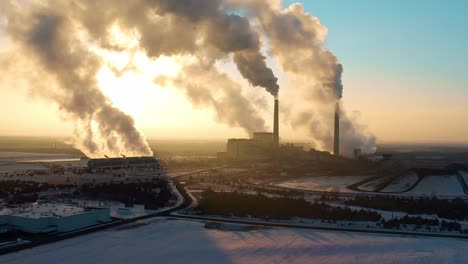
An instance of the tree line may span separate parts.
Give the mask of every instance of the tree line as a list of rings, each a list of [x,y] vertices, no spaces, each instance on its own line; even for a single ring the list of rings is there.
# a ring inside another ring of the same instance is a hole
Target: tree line
[[[284,197],[268,197],[262,194],[245,194],[237,192],[215,192],[210,189],[202,193],[202,197],[196,209],[205,214],[211,214],[227,216],[235,216],[244,217],[249,216],[259,218],[290,219],[294,217],[311,218],[327,220],[366,221],[378,221],[382,218],[380,214],[369,210],[352,210],[348,208],[337,207],[331,206],[321,202],[310,203],[303,199],[295,199]]]
[[[175,198],[171,191],[167,180],[163,179],[156,179],[149,182],[125,183],[106,183],[94,185],[84,185],[73,195],[83,198],[97,200],[109,200],[116,201],[130,205],[137,204],[144,204],[146,209],[157,209],[166,206],[170,200]]]
[[[435,197],[422,197],[418,198],[386,196],[378,197],[359,196],[352,199],[345,201],[345,205],[350,205],[376,209],[390,211],[398,211],[405,212],[409,214],[434,214],[441,218],[444,218],[456,220],[463,220],[468,219],[468,202],[462,199],[458,198],[451,200],[446,200],[438,199]]]

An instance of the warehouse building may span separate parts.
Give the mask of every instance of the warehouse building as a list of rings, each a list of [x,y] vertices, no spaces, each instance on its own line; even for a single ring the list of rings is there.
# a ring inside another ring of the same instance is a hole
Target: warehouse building
[[[110,212],[109,208],[103,209],[86,208],[70,205],[54,203],[46,203],[42,204],[37,204],[13,208],[5,208],[0,211],[0,226],[8,226],[13,229],[29,233],[46,233],[57,232],[59,233],[68,232],[96,225],[111,221],[110,216]]]

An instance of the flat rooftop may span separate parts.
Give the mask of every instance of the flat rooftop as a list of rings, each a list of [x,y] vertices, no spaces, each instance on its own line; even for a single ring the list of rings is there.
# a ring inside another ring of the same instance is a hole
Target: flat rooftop
[[[0,215],[10,215],[19,217],[32,218],[36,219],[53,217],[54,218],[66,217],[75,215],[80,214],[88,210],[86,208],[77,206],[64,204],[54,203],[45,203],[43,204],[37,204],[28,206],[13,208],[6,208],[0,211]]]

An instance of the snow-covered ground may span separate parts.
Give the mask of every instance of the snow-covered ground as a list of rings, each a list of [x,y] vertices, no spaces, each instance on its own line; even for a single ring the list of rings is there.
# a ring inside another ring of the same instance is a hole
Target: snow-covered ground
[[[468,185],[468,172],[463,170],[459,170],[458,172],[463,178],[466,184],[467,183]]]
[[[415,188],[407,192],[409,194],[416,194],[418,195],[422,194],[429,195],[458,195],[463,196],[465,194],[461,185],[456,176],[457,175],[445,175],[441,176],[437,175],[438,176],[426,176],[419,182]]]
[[[300,179],[292,180],[281,182],[276,184],[277,186],[307,190],[324,191],[350,192],[353,191],[345,187],[350,185],[364,180],[370,176],[317,176],[315,177],[306,178]]]
[[[409,173],[401,176],[394,181],[388,185],[383,189],[382,188],[382,192],[403,192],[407,190],[413,186],[418,180],[418,175],[415,173]]]
[[[11,254],[0,256],[0,264],[11,263],[115,263],[282,263],[419,263],[468,263],[468,241],[456,239],[403,237],[384,235],[377,235],[296,229],[272,228],[221,228],[217,231],[217,226],[207,229],[202,222],[165,219],[153,219],[79,237]]]
[[[379,185],[383,183],[386,179],[387,181],[387,177],[381,177],[365,183],[358,186],[358,189],[366,191],[375,191]]]

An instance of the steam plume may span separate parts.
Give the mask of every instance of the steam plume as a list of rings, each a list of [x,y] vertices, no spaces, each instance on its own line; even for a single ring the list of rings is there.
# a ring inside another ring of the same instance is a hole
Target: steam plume
[[[11,4],[4,4],[4,8],[8,22],[7,32],[45,73],[55,79],[57,89],[37,92],[56,102],[60,109],[64,111],[76,121],[77,136],[75,144],[86,154],[90,156],[102,156],[105,152],[109,155],[117,155],[122,152],[134,155],[152,155],[151,151],[143,137],[136,129],[132,118],[115,108],[97,87],[96,74],[101,65],[100,59],[94,54],[88,51],[77,37],[75,26],[67,17],[50,9],[37,7],[21,12],[17,9],[25,7]],[[107,139],[102,147],[97,145],[96,135],[92,128],[92,122],[95,122],[99,130],[99,137]]]
[[[102,58],[88,46],[124,53],[128,48],[112,39],[111,28],[117,26],[123,33],[137,35],[139,49],[153,59],[163,56],[189,57],[196,62],[184,65],[176,77],[162,77],[155,80],[158,84],[171,84],[183,89],[194,105],[210,106],[216,111],[217,120],[232,126],[240,126],[248,132],[264,128],[264,121],[258,115],[251,99],[243,96],[237,83],[215,66],[217,61],[231,59],[244,79],[253,86],[260,86],[277,98],[279,89],[277,78],[266,62],[266,57],[262,52],[264,38],[268,43],[268,54],[275,58],[279,69],[288,74],[291,83],[284,96],[297,99],[289,109],[291,124],[297,127],[306,127],[321,148],[329,148],[331,143],[333,110],[335,102],[341,99],[343,92],[342,78],[343,67],[334,54],[324,48],[327,31],[318,18],[304,12],[303,5],[296,3],[283,10],[280,0],[79,0],[71,1],[33,0],[20,3],[6,0],[0,2],[0,15],[6,18],[8,35],[34,63],[33,71],[42,72],[53,81],[49,87],[39,92],[45,97],[52,100],[75,121],[77,131],[76,144],[89,155],[131,153],[145,155],[151,154],[145,139],[137,130],[132,118],[113,106],[109,99],[102,94],[96,82],[96,74],[103,64]],[[342,113],[342,146],[358,147],[372,145],[373,138],[365,133],[346,113]]]
[[[318,18],[305,12],[302,4],[298,3],[293,4],[286,9],[282,9],[281,1],[277,0],[266,1],[262,0],[230,0],[231,4],[246,11],[254,19],[260,24],[269,42],[269,51],[276,59],[281,70],[289,74],[291,92],[298,95],[296,99],[303,100],[302,105],[296,101],[292,106],[296,108],[287,112],[295,113],[291,120],[294,127],[307,127],[310,133],[320,146],[325,149],[331,149],[333,129],[333,115],[335,103],[341,99],[343,95],[342,75],[343,67],[334,54],[324,48],[327,30],[320,22]],[[375,137],[365,132],[365,129],[341,110],[341,152],[350,154],[354,148],[362,148],[369,151],[374,147]]]

